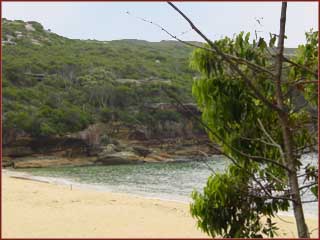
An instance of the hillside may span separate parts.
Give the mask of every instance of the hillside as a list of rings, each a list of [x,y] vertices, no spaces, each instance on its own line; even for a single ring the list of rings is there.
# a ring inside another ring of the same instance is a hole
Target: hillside
[[[193,74],[188,67],[188,57],[192,49],[174,41],[167,41],[154,43],[137,40],[123,40],[106,42],[78,40],[72,40],[57,35],[47,30],[43,29],[42,25],[36,22],[11,21],[3,19],[2,25],[3,29],[2,39],[3,53],[3,89],[4,125],[8,127],[13,125],[36,136],[40,135],[61,134],[83,129],[87,124],[100,120],[111,110],[123,115],[144,105],[162,102],[166,103],[172,101],[160,89],[160,84],[176,92],[182,100],[188,102],[192,101],[190,90]],[[31,117],[44,118],[41,126]],[[55,121],[66,122],[63,126],[56,126]],[[68,121],[68,114],[74,115],[71,124]],[[51,113],[60,119],[51,119]]]
[[[195,73],[190,70],[188,60],[192,49],[175,41],[150,42],[139,40],[130,40],[104,41],[68,39],[44,29],[40,23],[34,22],[13,21],[2,19],[3,73],[2,77],[3,95],[3,131],[4,155],[14,158],[60,151],[63,156],[70,155],[66,149],[72,148],[72,155],[95,155],[110,143],[119,144],[119,142],[140,141],[154,142],[155,146],[160,142],[170,138],[172,143],[184,139],[196,139],[207,138],[203,130],[192,120],[188,119],[185,110],[179,108],[175,103],[162,89],[164,88],[173,93],[193,111],[198,112],[191,95],[191,86]],[[140,142],[135,145],[145,144]]]
[[[2,58],[3,136],[4,156],[15,159],[32,156],[87,157],[95,156],[94,161],[98,160],[116,163],[121,159],[127,162],[128,158],[141,159],[135,155],[137,153],[144,157],[151,153],[161,153],[161,157],[157,156],[151,159],[171,159],[178,155],[189,156],[198,155],[202,152],[213,154],[212,148],[208,147],[208,138],[203,128],[190,117],[190,112],[200,115],[191,94],[192,81],[198,75],[189,68],[189,57],[193,49],[176,41],[149,42],[131,39],[111,41],[81,40],[65,38],[43,28],[41,23],[2,19]],[[168,96],[166,92],[173,93],[186,105],[182,108]],[[67,159],[65,164],[75,164],[75,160]],[[286,53],[293,54],[295,49],[288,49]],[[132,156],[133,147],[138,147]],[[21,166],[31,166],[30,163]]]

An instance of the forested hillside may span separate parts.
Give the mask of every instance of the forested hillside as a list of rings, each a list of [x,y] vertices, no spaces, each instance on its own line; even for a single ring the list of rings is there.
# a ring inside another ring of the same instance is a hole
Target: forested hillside
[[[191,93],[192,78],[196,75],[188,68],[188,59],[192,49],[175,41],[150,42],[139,40],[100,41],[90,40],[78,40],[68,39],[44,29],[40,23],[34,22],[13,21],[2,19],[3,70],[3,119],[4,133],[11,129],[22,130],[34,136],[60,135],[81,130],[90,124],[100,121],[119,120],[127,123],[146,124],[156,118],[169,118],[176,119],[180,117],[178,113],[169,111],[163,111],[156,114],[146,114],[143,109],[147,106],[157,103],[169,103],[173,101],[160,89],[160,85],[176,93],[183,102],[192,102]]]
[[[149,42],[141,40],[127,40],[105,41],[68,39],[43,28],[41,23],[2,19],[2,83],[3,155],[9,161],[5,164],[11,167],[17,156],[19,160],[14,166],[34,166],[28,158],[21,161],[23,157],[52,156],[57,157],[94,156],[93,164],[97,161],[117,162],[132,159],[139,160],[149,154],[154,157],[149,161],[172,159],[178,156],[203,156],[203,152],[214,154],[204,129],[190,115],[200,115],[191,93],[193,80],[200,76],[189,67],[189,59],[194,49],[176,41]],[[184,105],[183,107],[166,94],[169,92],[175,95]],[[142,151],[134,152],[136,146],[149,148]],[[68,164],[75,165],[74,160],[68,160]],[[295,49],[288,49],[290,55]]]

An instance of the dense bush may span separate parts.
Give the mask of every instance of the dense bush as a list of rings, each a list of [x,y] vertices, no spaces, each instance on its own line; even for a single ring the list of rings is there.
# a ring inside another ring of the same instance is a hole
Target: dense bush
[[[92,122],[101,121],[119,120],[129,124],[149,124],[158,118],[159,121],[168,117],[174,121],[179,121],[175,113],[164,113],[153,114],[145,112],[145,105],[160,102],[168,102],[173,101],[161,90],[161,86],[175,92],[184,101],[192,101],[190,88],[192,83],[193,72],[188,69],[188,57],[192,49],[172,41],[155,43],[136,40],[120,40],[107,42],[74,40],[65,38],[44,30],[41,24],[36,22],[10,21],[6,20],[2,23],[3,41],[10,35],[15,45],[7,44],[3,45],[3,120],[4,128],[22,130],[34,136],[45,135],[61,135],[82,129]],[[26,30],[26,24],[31,24],[35,31]],[[164,80],[171,81],[171,85],[160,83]],[[16,37],[18,31],[23,37]],[[35,40],[40,44],[34,44]]]

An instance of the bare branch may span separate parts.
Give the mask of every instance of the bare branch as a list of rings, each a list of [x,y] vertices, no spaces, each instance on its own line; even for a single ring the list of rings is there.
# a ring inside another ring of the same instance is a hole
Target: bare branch
[[[305,201],[301,201],[301,203],[305,203],[303,204],[308,203],[318,202],[318,199],[314,199],[314,200]]]
[[[306,189],[302,192],[301,190],[300,195],[302,198],[306,193],[310,191],[308,188]]]
[[[311,74],[316,78],[318,78],[318,72],[315,72],[304,66],[294,62],[287,58],[288,57],[282,56],[283,61],[284,61],[291,64],[292,65],[301,69]]]
[[[318,184],[318,182],[312,182],[312,183],[305,185],[299,188],[299,190],[300,190],[314,186]]]
[[[281,184],[287,185],[287,183],[278,178],[269,172],[266,172],[267,176],[268,175],[274,180]]]
[[[276,142],[266,130],[262,123],[260,119],[257,119],[258,123],[259,123],[260,127],[269,140],[273,143],[272,144],[278,148],[282,159],[283,164],[285,160],[284,158],[284,154],[281,146],[277,143]]]
[[[210,47],[215,50],[217,54],[221,56],[223,60],[225,60],[229,65],[232,71],[234,71],[241,76],[244,81],[248,87],[252,90],[256,97],[259,99],[266,105],[272,109],[278,112],[282,112],[284,111],[271,102],[265,97],[262,94],[254,85],[250,79],[243,73],[235,63],[233,63],[231,59],[225,54],[209,39],[198,29],[186,15],[173,4],[170,2],[167,3],[172,7],[189,23],[193,30],[197,33],[208,43]]]
[[[319,81],[317,80],[300,80],[302,81],[297,81],[292,85],[298,85],[313,84],[319,84]]]
[[[215,170],[205,161],[202,162],[207,166],[207,168],[214,174],[216,174]],[[208,158],[208,156],[205,152],[198,150],[198,152],[202,154],[204,156],[206,157],[204,158]]]
[[[297,178],[305,176],[309,174],[316,173],[318,173],[318,169],[311,171],[307,173],[296,176],[299,177]]]
[[[294,202],[295,200],[289,196],[291,196],[291,194],[289,193],[281,195],[272,195],[272,192],[267,190],[267,188],[261,184],[261,182],[255,178],[254,177],[254,181],[262,188],[260,189],[254,189],[257,190],[262,190],[267,195],[256,195],[251,193],[250,195],[254,197],[258,197],[264,199],[277,199],[286,200]]]
[[[280,195],[278,196],[272,196],[271,194],[265,195],[261,195],[249,194],[249,196],[260,198],[265,199],[278,199],[282,200],[295,201],[292,198]]]
[[[259,138],[253,138],[243,137],[239,137],[242,139],[250,141],[257,141],[265,144],[270,146],[277,147],[277,146],[272,143],[271,143]]]
[[[199,45],[186,41],[185,41],[171,33],[164,27],[159,24],[154,22],[155,21],[150,21],[144,18],[133,16],[140,20],[151,24],[155,26],[163,31],[171,37],[184,44],[189,46],[205,50],[209,51],[216,54],[216,51],[212,48],[205,47],[204,45]],[[255,71],[259,70],[259,71],[267,73],[272,76],[274,76],[273,72],[269,70],[266,68],[260,66],[245,59],[229,54],[223,53],[225,56],[238,63],[245,64],[253,70]],[[131,13],[127,12],[125,13],[132,15]],[[186,31],[182,33],[189,32],[187,31]]]
[[[190,25],[194,31],[198,33],[212,48],[214,46],[213,42],[202,33],[193,23],[185,14],[172,3],[170,2],[166,2],[179,13]]]
[[[259,162],[262,161],[268,162],[278,166],[282,168],[288,170],[286,171],[290,172],[290,169],[284,165],[274,160],[267,158],[259,156],[253,156],[242,152],[238,150],[235,150],[243,156],[253,160],[255,161],[255,160]]]

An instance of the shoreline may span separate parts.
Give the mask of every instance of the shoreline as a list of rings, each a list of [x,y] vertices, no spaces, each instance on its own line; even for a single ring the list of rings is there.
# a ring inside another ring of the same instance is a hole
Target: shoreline
[[[129,192],[113,191],[112,189],[108,189],[104,187],[92,184],[79,183],[68,180],[63,178],[49,177],[36,176],[28,173],[27,172],[10,170],[6,169],[2,169],[2,176],[7,176],[11,178],[19,179],[29,181],[51,184],[59,186],[64,186],[79,190],[87,191],[91,191],[104,193],[119,194],[125,194],[130,196],[135,197],[153,200],[165,201],[185,204],[189,204],[189,201],[185,200],[181,200],[156,196],[150,196],[143,194]],[[52,179],[48,180],[45,179]]]
[[[190,217],[187,204],[170,201],[165,201],[132,196],[128,194],[120,193],[116,193],[98,192],[93,190],[75,189],[71,189],[66,186],[34,181],[30,181],[23,179],[12,178],[4,174],[2,175],[3,189],[3,210],[2,214],[3,224],[3,237],[8,238],[46,238],[55,237],[64,238],[68,237],[77,238],[90,237],[90,238],[113,237],[192,237],[205,238],[207,236],[197,229],[195,220]]]
[[[125,194],[134,197],[142,198],[147,199],[173,202],[185,204],[189,204],[191,202],[187,200],[181,200],[169,198],[158,196],[151,196],[147,194],[143,194],[128,192],[114,191],[98,185],[90,184],[83,183],[73,182],[67,179],[55,177],[48,177],[36,176],[26,172],[22,171],[17,171],[9,169],[2,169],[2,175],[8,176],[14,178],[20,179],[28,181],[40,182],[49,184],[67,186],[75,189],[87,191],[92,191],[104,193]],[[290,211],[286,212],[279,212],[277,215],[281,217],[293,217],[293,213]],[[305,217],[310,219],[317,220],[318,218],[316,215],[305,213]]]
[[[8,171],[2,171],[3,189],[3,237],[118,237],[199,237],[204,238],[209,237],[196,228],[196,220],[190,216],[188,203],[138,196],[133,194],[98,191],[92,189],[75,187],[71,189],[66,185],[38,181],[34,179],[16,178],[8,175]],[[286,223],[275,217],[280,229],[280,237],[296,237],[294,219],[290,216],[280,216],[280,218],[293,223]],[[309,230],[314,230],[312,236],[317,238],[317,231],[313,229],[318,228],[317,219],[308,217]],[[67,226],[63,223],[68,222]]]

